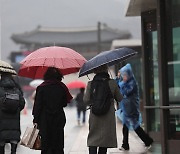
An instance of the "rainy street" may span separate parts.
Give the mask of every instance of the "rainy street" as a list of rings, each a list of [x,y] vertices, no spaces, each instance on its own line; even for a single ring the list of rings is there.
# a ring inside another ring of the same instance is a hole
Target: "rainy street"
[[[66,118],[67,120],[65,128],[65,153],[69,153],[72,149],[74,144],[75,144],[76,139],[79,134],[79,133],[83,127],[87,127],[87,125],[85,126],[79,126],[77,125],[76,114],[76,108],[72,107],[67,107],[65,110],[66,114]],[[31,126],[32,126],[32,121],[31,110],[28,110],[28,113],[24,115],[25,114],[22,114],[21,119],[21,126],[22,136],[25,131],[26,127]],[[17,152],[17,154],[40,154],[40,151],[38,151],[32,150],[23,146],[19,146]],[[7,145],[6,148],[7,153],[10,149],[10,145]],[[86,136],[85,137],[86,139]],[[85,147],[86,149],[86,146]]]
[[[86,119],[86,125],[82,125],[82,123],[79,127],[77,124],[76,108],[74,107],[66,107],[65,110],[67,122],[66,121],[65,132],[65,154],[88,154],[88,150],[86,140],[87,142],[88,128],[88,116]],[[134,132],[130,132],[130,140],[131,148],[129,152],[127,153],[134,154],[160,154],[160,150],[158,146],[159,145],[154,144],[152,150],[149,152],[145,153],[144,151],[144,147],[142,142]],[[27,126],[32,126],[32,122],[31,109],[30,111],[29,109],[27,114],[22,113],[21,120],[22,136],[24,132]],[[40,154],[40,151],[34,150],[32,150],[26,147],[19,145],[17,150],[17,154]],[[121,134],[122,127],[121,123],[117,121],[117,134],[118,144],[119,148],[122,143],[122,132]],[[108,154],[112,154],[125,153],[127,152],[120,152],[117,147],[116,149],[110,149],[108,150]],[[10,152],[10,145],[6,145],[6,153]],[[90,113],[87,113],[87,117],[88,115]]]
[[[14,0],[0,0],[0,154],[77,154],[176,154],[180,154],[180,27],[180,0],[63,0]],[[86,121],[84,117],[86,112]]]

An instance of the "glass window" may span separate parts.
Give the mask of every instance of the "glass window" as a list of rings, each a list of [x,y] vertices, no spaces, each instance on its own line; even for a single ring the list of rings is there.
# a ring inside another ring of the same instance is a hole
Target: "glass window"
[[[178,33],[180,37],[180,27],[176,27],[178,28],[173,28],[173,60],[168,62],[169,79],[172,81],[169,81],[169,105],[178,106],[180,106],[180,41],[178,37],[176,37]],[[173,109],[175,110],[170,110],[170,130],[171,136],[172,138],[176,138],[176,132],[180,132],[180,109]]]
[[[148,34],[148,42],[149,46],[148,49],[150,49],[146,52],[148,52],[149,60],[149,65],[148,70],[149,68],[149,72],[150,82],[149,80],[150,86],[149,84],[150,88],[149,93],[150,97],[149,104],[146,105],[153,106],[159,106],[159,89],[158,66],[158,48],[157,35],[157,31],[149,31]],[[149,120],[150,127],[150,131],[160,131],[160,113],[158,109],[151,109],[153,110],[149,110],[150,117],[152,117]]]
[[[179,13],[180,7],[180,1],[174,0],[172,2],[172,8],[173,6],[172,13],[172,26],[173,24],[172,31],[173,49],[170,53],[168,59],[169,57],[168,64],[168,69],[169,87],[169,105],[172,106],[180,106],[180,11]],[[173,109],[171,110],[170,111],[170,138],[177,138],[177,133],[180,133],[180,109]]]

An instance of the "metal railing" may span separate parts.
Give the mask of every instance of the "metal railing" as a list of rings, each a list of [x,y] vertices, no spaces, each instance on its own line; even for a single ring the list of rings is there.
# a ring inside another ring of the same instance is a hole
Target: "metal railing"
[[[168,109],[166,110],[173,109],[180,109],[180,105],[178,106],[179,105],[175,106],[144,106],[145,109]]]

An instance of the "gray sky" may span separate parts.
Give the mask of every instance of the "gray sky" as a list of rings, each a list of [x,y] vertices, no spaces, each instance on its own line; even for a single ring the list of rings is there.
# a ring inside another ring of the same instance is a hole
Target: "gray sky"
[[[132,33],[134,38],[140,38],[141,35],[140,30],[140,17],[130,18],[132,17],[125,17],[126,7],[127,9],[127,2],[130,0],[0,0],[1,4],[0,14],[1,20],[1,52],[2,56],[0,57],[4,60],[6,60],[11,51],[19,50],[19,45],[14,44],[10,38],[13,33],[21,33],[26,31],[30,31],[34,29],[39,25],[49,27],[73,27],[92,26],[96,26],[98,21],[104,22],[113,28],[117,28],[123,30],[128,30]]]

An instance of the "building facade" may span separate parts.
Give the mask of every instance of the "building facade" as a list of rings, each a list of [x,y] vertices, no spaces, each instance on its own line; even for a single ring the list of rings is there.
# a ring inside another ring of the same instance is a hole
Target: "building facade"
[[[31,31],[18,34],[13,34],[11,38],[15,43],[20,45],[20,50],[31,51],[33,51],[39,48],[50,46],[62,46],[71,48],[83,55],[86,59],[90,59],[91,58],[101,51],[105,51],[110,49],[113,40],[116,39],[127,39],[131,38],[131,34],[127,31],[123,30],[113,29],[104,24],[99,23],[97,27],[91,27],[69,28],[59,28],[43,27],[39,26],[34,30]]]
[[[142,30],[142,47],[143,73],[144,78],[143,83],[144,98],[145,102],[144,108],[145,114],[145,125],[146,129],[159,145],[161,153],[166,154],[180,154],[180,0],[130,0],[129,6],[127,12],[127,16],[141,16]]]

